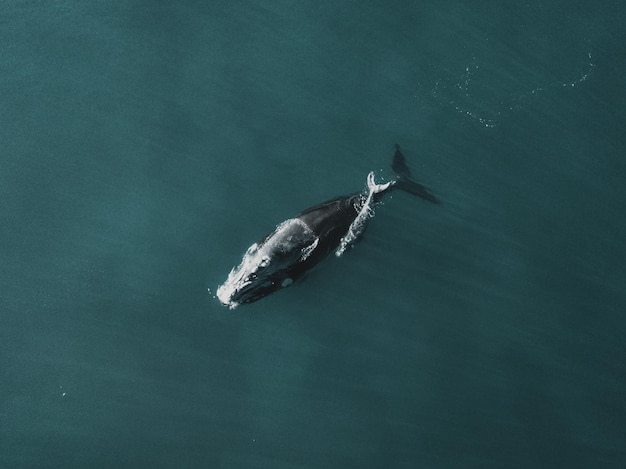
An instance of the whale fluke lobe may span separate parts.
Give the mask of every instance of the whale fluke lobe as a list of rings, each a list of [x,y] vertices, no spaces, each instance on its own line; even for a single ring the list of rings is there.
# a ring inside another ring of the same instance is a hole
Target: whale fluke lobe
[[[400,177],[404,177],[411,178],[411,172],[406,163],[406,159],[402,153],[399,145],[395,143],[395,151],[392,164],[392,168],[395,174]]]
[[[392,164],[392,168],[394,172],[398,177],[393,187],[399,189],[417,196],[432,203],[441,204],[438,198],[431,193],[429,189],[412,179],[411,173],[405,158],[400,149],[400,147],[397,143],[395,146],[395,151]]]

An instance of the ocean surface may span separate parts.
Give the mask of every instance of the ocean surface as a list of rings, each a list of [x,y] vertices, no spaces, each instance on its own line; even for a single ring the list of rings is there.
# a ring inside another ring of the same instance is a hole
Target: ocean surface
[[[290,1],[3,1],[0,16],[0,468],[622,468],[626,466],[626,9],[623,1]],[[215,299],[215,291],[249,245],[301,210],[335,196],[364,189],[368,171],[375,171],[378,182],[392,179],[390,164],[396,142],[401,145],[414,176],[443,201],[437,206],[398,191],[379,205],[362,242],[341,258],[330,257],[302,282],[255,303],[229,311]]]

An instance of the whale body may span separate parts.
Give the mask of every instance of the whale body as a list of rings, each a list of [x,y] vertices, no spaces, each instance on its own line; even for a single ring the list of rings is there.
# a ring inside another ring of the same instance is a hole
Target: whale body
[[[217,288],[216,294],[222,305],[232,309],[243,303],[251,303],[292,284],[332,252],[340,256],[362,236],[375,205],[385,193],[395,189],[399,189],[418,196],[432,203],[439,203],[438,199],[425,187],[413,180],[400,147],[396,144],[392,167],[397,178],[384,184],[377,184],[374,180],[374,173],[370,172],[367,179],[368,191],[337,197],[304,210],[295,217],[286,220],[278,225],[275,230],[250,246],[244,254],[241,262],[231,270],[226,281]]]

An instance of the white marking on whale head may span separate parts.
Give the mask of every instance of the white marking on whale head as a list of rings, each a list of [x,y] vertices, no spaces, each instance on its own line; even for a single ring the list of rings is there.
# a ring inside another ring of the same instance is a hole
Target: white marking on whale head
[[[276,230],[261,241],[250,246],[244,255],[240,264],[232,269],[226,281],[217,288],[216,294],[221,303],[231,309],[236,308],[239,304],[254,301],[280,288],[285,287],[294,282],[290,277],[284,278],[284,272],[294,265],[310,256],[320,241],[306,223],[297,218],[287,220],[277,226]]]

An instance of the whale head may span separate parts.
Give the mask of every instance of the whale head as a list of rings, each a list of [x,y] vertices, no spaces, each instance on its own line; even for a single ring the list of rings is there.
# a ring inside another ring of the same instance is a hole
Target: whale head
[[[295,218],[286,221],[277,226],[276,230],[262,240],[249,247],[244,255],[240,264],[232,269],[226,281],[217,288],[216,294],[222,305],[232,309],[243,303],[251,303],[281,288],[289,286],[295,279],[298,264],[307,259],[317,246],[319,239],[307,225],[302,220]]]

